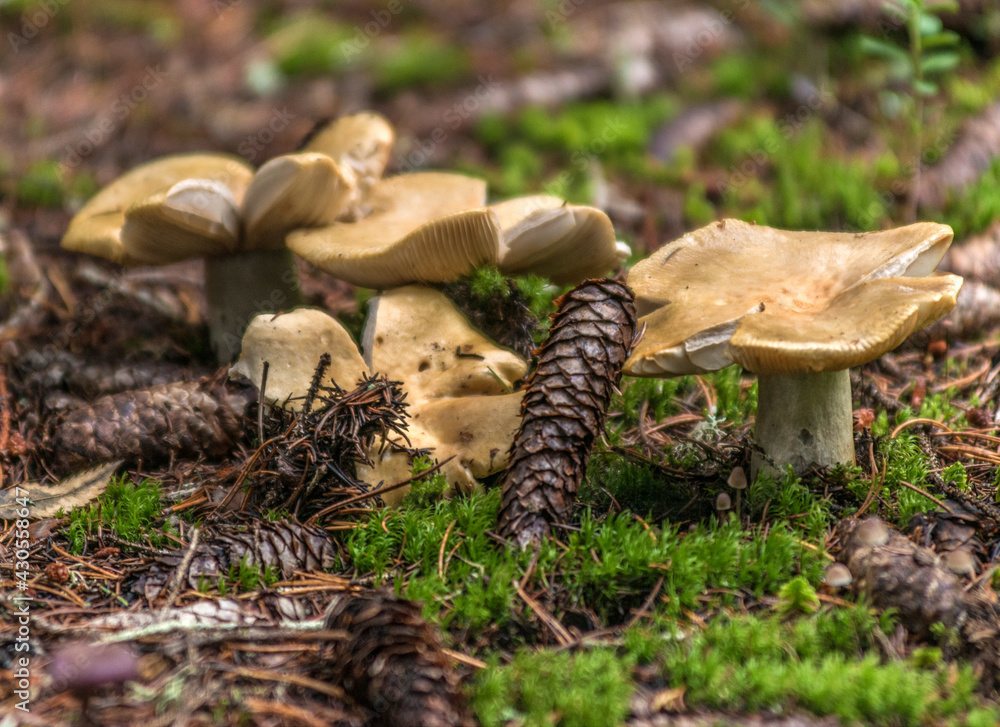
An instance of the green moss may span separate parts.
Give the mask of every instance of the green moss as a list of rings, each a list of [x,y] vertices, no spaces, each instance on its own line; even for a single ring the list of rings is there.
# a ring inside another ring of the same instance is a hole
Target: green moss
[[[9,284],[9,275],[7,269],[5,256],[0,254],[0,296],[6,294]]]
[[[875,171],[869,163],[860,159],[844,158],[842,150],[827,150],[828,132],[821,119],[811,118],[798,129],[782,129],[775,121],[753,121],[748,129],[724,133],[718,149],[722,159],[732,159],[722,201],[728,214],[759,223],[787,229],[844,229],[865,230],[878,229],[888,220],[892,198],[878,190]]]
[[[983,231],[1000,216],[1000,195],[995,194],[1000,182],[1000,159],[995,159],[980,178],[946,203],[942,220],[953,227],[957,239]]]
[[[95,504],[76,509],[70,513],[70,523],[67,534],[71,552],[81,554],[89,538],[93,536],[99,525],[125,541],[138,542],[147,540],[154,545],[165,543],[165,536],[153,528],[154,519],[159,516],[161,508],[160,482],[147,479],[137,484],[130,483],[124,475],[111,483]]]
[[[58,163],[54,161],[42,161],[33,163],[17,184],[16,195],[18,203],[26,206],[59,207],[63,204],[64,194],[64,183],[61,171]]]
[[[629,712],[629,702],[633,689],[630,660],[621,658],[610,649],[593,649],[574,653],[557,653],[529,650],[518,651],[510,665],[501,665],[496,658],[477,677],[473,692],[472,706],[484,727],[499,727],[513,723],[530,727],[584,727],[621,724]]]
[[[449,487],[447,479],[439,470],[424,477],[416,477],[421,473],[433,467],[435,463],[429,456],[422,455],[414,458],[411,474],[414,478],[409,491],[402,501],[405,506],[420,508],[431,506],[440,501]]]
[[[469,74],[471,67],[471,60],[466,50],[435,35],[422,31],[410,31],[394,44],[382,49],[374,59],[374,79],[377,89],[386,92],[417,86],[439,85],[455,81]]]
[[[742,616],[712,620],[705,630],[696,630],[662,639],[657,653],[642,645],[643,658],[659,660],[671,686],[684,688],[687,707],[741,711],[786,710],[797,706],[820,715],[836,715],[846,724],[884,725],[888,727],[940,724],[942,719],[970,717],[969,725],[980,723],[988,714],[996,720],[998,713],[992,708],[982,708],[974,694],[976,679],[970,666],[954,670],[938,662],[922,670],[904,662],[882,663],[877,653],[863,653],[873,646],[873,636],[878,625],[866,608],[862,606],[820,612],[813,617],[786,621],[780,619]]]
[[[343,69],[366,58],[370,48],[370,41],[362,47],[357,44],[357,32],[355,27],[330,20],[326,15],[310,11],[302,11],[282,20],[270,29],[266,44],[270,49],[278,70],[284,75],[290,77],[323,75]]]

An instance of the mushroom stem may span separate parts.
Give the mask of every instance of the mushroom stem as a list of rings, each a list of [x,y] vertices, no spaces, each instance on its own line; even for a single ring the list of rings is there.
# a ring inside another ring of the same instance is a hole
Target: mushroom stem
[[[207,314],[211,343],[220,364],[232,363],[240,351],[242,336],[248,324],[257,313],[283,310],[301,304],[302,298],[294,268],[294,260],[290,250],[282,248],[257,250],[207,257],[205,263],[206,294],[208,307]]]
[[[852,427],[852,402],[849,369],[839,371],[786,376],[774,375],[758,375],[758,405],[755,429],[755,440],[778,468],[790,463],[797,474],[802,474],[812,465],[825,466],[854,463],[854,449]],[[755,451],[753,456],[751,477],[755,478],[761,470],[774,472],[774,467]]]

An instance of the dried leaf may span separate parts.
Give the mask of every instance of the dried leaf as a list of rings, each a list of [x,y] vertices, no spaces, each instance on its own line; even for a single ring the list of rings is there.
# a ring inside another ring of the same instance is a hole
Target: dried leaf
[[[601,434],[607,406],[620,378],[621,369],[636,339],[636,316],[633,293],[626,285],[607,279],[586,281],[561,298],[549,337],[539,351],[539,365],[528,382],[522,405],[522,423],[511,448],[510,461],[502,481],[503,501],[497,530],[502,536],[515,538],[522,547],[547,535],[552,523],[565,522],[575,498],[594,441]]]
[[[78,473],[51,486],[31,483],[0,491],[0,519],[9,520],[19,517],[18,513],[22,508],[17,501],[26,491],[31,504],[27,507],[30,518],[52,517],[61,510],[68,512],[74,508],[88,504],[104,492],[117,468],[122,464],[122,459]]]

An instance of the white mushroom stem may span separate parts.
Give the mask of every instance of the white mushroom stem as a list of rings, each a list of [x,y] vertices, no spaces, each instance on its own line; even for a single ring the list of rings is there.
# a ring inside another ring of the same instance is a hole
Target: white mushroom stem
[[[255,250],[207,257],[205,261],[205,281],[208,312],[207,314],[211,343],[220,363],[230,364],[240,352],[242,336],[247,326],[256,314],[264,312],[275,312],[301,304],[302,300],[291,251],[286,248]]]
[[[791,464],[796,473],[804,473],[811,465],[826,466],[854,463],[852,404],[849,370],[788,376],[758,375],[758,405],[754,436],[762,449],[780,468],[786,463]],[[752,461],[752,479],[761,471],[775,470],[760,454],[754,453]]]

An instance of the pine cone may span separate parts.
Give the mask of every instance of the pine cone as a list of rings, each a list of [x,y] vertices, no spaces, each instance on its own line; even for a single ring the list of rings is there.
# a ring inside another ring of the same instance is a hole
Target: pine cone
[[[53,462],[60,471],[69,472],[93,464],[117,459],[136,460],[140,458],[146,463],[166,460],[175,455],[198,457],[202,455],[215,456],[226,454],[242,434],[240,416],[234,409],[222,387],[210,393],[198,382],[164,384],[102,397],[91,404],[71,411],[57,424],[52,440]]]
[[[200,539],[186,575],[187,586],[197,590],[205,578],[213,585],[220,575],[228,574],[231,568],[244,562],[250,566],[273,569],[286,579],[296,571],[326,570],[334,566],[336,555],[329,534],[321,528],[305,525],[293,520],[267,521],[255,519],[248,524],[222,524],[203,534]],[[150,600],[154,600],[175,569],[183,562],[186,550],[178,550],[159,557],[142,585],[142,590]]]
[[[369,597],[342,597],[327,617],[326,628],[346,631],[350,635],[347,641],[338,645],[329,664],[332,669],[331,680],[339,684],[357,700],[375,713],[368,724],[396,727],[472,727],[474,722],[465,704],[458,677],[443,649],[438,633],[422,618],[419,606],[388,591],[380,591]]]
[[[627,286],[609,279],[585,281],[557,301],[558,308],[549,337],[540,348],[538,367],[529,379],[522,407],[522,424],[512,444],[509,464],[502,480],[503,499],[497,530],[503,537],[514,538],[523,547],[549,533],[551,524],[566,521],[584,473],[591,447],[602,431],[607,406],[620,378],[621,368],[637,338],[634,296]]]

